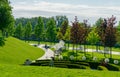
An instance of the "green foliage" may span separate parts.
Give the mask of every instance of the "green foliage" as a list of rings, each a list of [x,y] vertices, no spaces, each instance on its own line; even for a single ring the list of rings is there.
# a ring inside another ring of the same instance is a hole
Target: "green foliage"
[[[14,19],[12,15],[12,6],[11,8],[10,4],[8,0],[0,0],[0,31],[1,29],[3,33],[4,29],[8,27],[8,25],[10,25],[14,20]]]
[[[24,37],[27,39],[29,39],[31,35],[32,31],[32,26],[30,21],[26,24],[25,28]]]
[[[111,63],[107,64],[107,66],[106,66],[109,70],[116,71],[120,71],[120,66],[113,64],[109,64]]]
[[[15,29],[14,22],[10,24],[9,24],[6,30],[6,36],[14,36]]]
[[[70,27],[68,27],[65,34],[64,39],[64,40],[69,41],[70,41]]]
[[[87,66],[76,64],[68,64],[68,66],[67,64],[68,68],[72,68],[83,69],[91,69]]]
[[[15,31],[15,37],[19,38],[20,40],[23,36],[23,28],[22,23],[19,23],[16,28]]]
[[[60,29],[60,31],[62,34],[64,36],[68,27],[68,21],[66,19],[65,22],[64,20]]]
[[[44,30],[44,25],[43,21],[41,17],[39,17],[38,20],[38,22],[36,26],[35,27],[34,32],[35,30],[35,35],[38,40],[38,45],[40,41],[41,38],[42,40],[42,34]]]
[[[117,27],[116,28],[116,38],[117,44],[120,44],[120,20],[119,23]]]
[[[8,37],[10,38],[6,38],[5,41],[6,39],[5,44],[3,47],[0,47],[0,64],[23,64],[25,60],[29,58],[30,60],[34,60],[40,57],[44,54],[44,51],[42,49],[31,46],[27,43],[25,43],[25,42],[12,37]]]
[[[61,31],[57,32],[57,37],[56,35],[57,39],[62,40],[63,40],[63,36],[61,32],[59,32]]]
[[[97,70],[98,69],[99,70],[108,71],[108,69],[104,66],[98,66]]]
[[[47,34],[47,39],[52,42],[56,40],[56,25],[54,19],[51,18],[47,23],[47,29],[46,34],[47,32],[46,36]]]
[[[96,32],[94,27],[91,32],[88,34],[87,41],[91,43],[93,45],[97,43],[100,39],[98,34]]]
[[[94,69],[98,69],[96,68],[101,64],[98,62],[90,61],[88,62],[90,66],[90,68]]]

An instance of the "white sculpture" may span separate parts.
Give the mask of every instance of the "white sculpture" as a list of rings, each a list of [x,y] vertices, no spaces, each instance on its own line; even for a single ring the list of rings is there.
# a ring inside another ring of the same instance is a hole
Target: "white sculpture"
[[[59,50],[63,48],[65,43],[64,42],[63,40],[60,40],[59,43],[56,44],[52,47],[55,48],[55,54],[58,55],[61,53],[61,50]]]
[[[118,64],[120,62],[118,60],[114,60],[114,64]]]
[[[72,54],[70,57],[70,60],[74,60],[74,56]]]
[[[109,59],[107,58],[105,58],[105,63],[109,63]]]

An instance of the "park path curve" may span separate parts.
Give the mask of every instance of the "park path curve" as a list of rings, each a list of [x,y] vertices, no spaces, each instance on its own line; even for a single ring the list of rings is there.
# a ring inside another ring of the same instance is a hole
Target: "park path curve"
[[[39,44],[37,47],[42,49],[43,51],[44,49],[45,54],[41,57],[36,60],[40,60],[51,59],[51,57],[54,57],[54,52],[50,49],[49,48],[47,49],[43,46],[45,46],[45,44],[41,44],[40,46]],[[38,44],[29,44],[32,45],[36,45]]]

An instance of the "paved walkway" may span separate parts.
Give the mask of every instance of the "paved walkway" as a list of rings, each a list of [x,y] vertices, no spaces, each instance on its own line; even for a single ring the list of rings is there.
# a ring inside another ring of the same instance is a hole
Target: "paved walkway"
[[[103,50],[99,50],[97,51],[94,49],[86,49],[86,52],[93,52],[104,53],[104,51]],[[120,55],[120,52],[112,51],[112,54],[116,55]],[[74,48],[70,47],[68,48],[71,50]],[[110,54],[110,52],[105,52],[108,54]],[[80,50],[80,48],[77,48],[77,50]],[[75,47],[75,49],[76,49],[76,48]]]
[[[45,53],[42,57],[41,57],[36,60],[40,60],[51,59],[51,57],[54,57],[54,52],[50,49],[49,48],[47,49],[44,48],[45,44],[42,44],[36,47],[43,49]],[[97,52],[96,50],[90,49],[86,49],[87,52]],[[120,52],[117,52],[113,51],[112,54],[116,55],[120,55]],[[104,53],[104,51],[102,50],[98,50],[98,54],[99,53]],[[71,50],[72,50],[72,47],[68,48]],[[35,44],[29,44],[32,45],[37,45]],[[110,54],[108,51],[107,54]],[[80,49],[78,48],[77,48],[78,50]]]
[[[47,49],[44,48],[45,45],[43,44],[40,45],[36,47],[43,49],[41,50],[44,50],[45,54],[41,57],[36,60],[40,60],[51,59],[51,57],[54,57],[54,52],[50,49],[49,48]],[[29,44],[32,45],[36,45],[34,44]]]

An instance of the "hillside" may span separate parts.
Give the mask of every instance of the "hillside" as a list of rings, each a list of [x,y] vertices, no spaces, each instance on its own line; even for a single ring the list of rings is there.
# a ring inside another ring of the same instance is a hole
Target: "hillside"
[[[12,37],[7,38],[5,39],[6,41],[5,42],[5,46],[1,47],[0,48],[0,63],[5,64],[23,64],[26,59],[29,58],[30,60],[34,60],[42,56],[44,53],[42,49],[31,46],[27,43],[25,43],[25,42]]]

